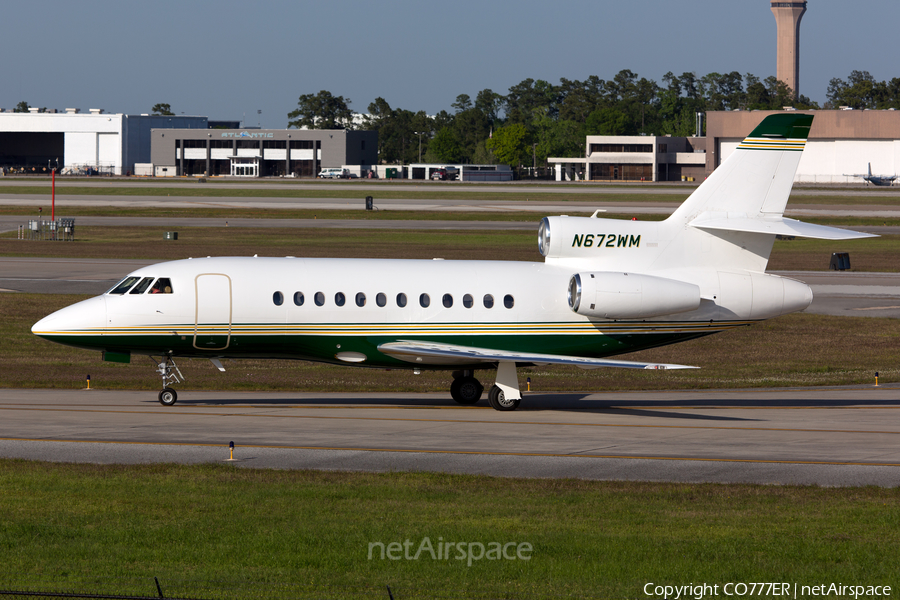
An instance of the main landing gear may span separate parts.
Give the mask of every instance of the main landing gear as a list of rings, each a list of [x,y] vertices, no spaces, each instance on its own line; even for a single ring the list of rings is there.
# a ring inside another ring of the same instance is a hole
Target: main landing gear
[[[482,384],[473,376],[473,371],[457,371],[453,372],[454,379],[450,387],[451,397],[460,404],[469,405],[477,403],[481,398],[484,388]]]
[[[516,366],[514,362],[502,362],[498,364],[496,382],[489,391],[488,398],[491,407],[499,411],[511,411],[517,409],[521,400],[521,395],[516,374]],[[471,405],[477,403],[480,399],[484,390],[483,386],[473,375],[473,371],[453,371],[454,380],[450,388],[452,398],[457,402],[464,405]]]
[[[163,389],[158,396],[159,402],[165,406],[171,406],[175,404],[177,400],[177,392],[169,386],[183,382],[184,378],[171,356],[166,355],[162,362],[157,362],[151,357],[151,358],[157,366],[157,371],[160,375],[162,380]]]

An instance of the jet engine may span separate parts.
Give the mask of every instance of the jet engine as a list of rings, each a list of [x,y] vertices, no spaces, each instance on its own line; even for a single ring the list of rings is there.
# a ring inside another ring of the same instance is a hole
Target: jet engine
[[[575,313],[589,317],[611,319],[639,319],[692,311],[698,308],[701,300],[700,289],[697,285],[677,280],[648,275],[618,272],[587,272],[574,274],[570,279],[568,293],[568,305]]]

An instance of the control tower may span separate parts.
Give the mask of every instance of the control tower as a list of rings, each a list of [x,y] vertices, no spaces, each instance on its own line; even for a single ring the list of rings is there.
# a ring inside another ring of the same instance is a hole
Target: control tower
[[[787,84],[791,89],[795,97],[799,95],[799,29],[801,20],[807,9],[807,0],[787,1],[771,0],[771,9],[776,18],[777,30],[777,79]]]

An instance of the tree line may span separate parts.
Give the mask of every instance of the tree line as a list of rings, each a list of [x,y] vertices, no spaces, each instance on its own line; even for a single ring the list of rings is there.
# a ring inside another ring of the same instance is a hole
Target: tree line
[[[772,76],[762,80],[751,74],[713,72],[701,77],[691,72],[676,75],[668,71],[660,84],[626,69],[607,81],[593,75],[583,81],[562,79],[558,85],[529,78],[511,87],[505,96],[486,88],[475,95],[460,94],[451,105],[452,112],[443,110],[435,115],[393,107],[381,96],[368,106],[368,113],[354,119],[350,99],[324,91],[300,96],[297,108],[288,114],[289,127],[366,129],[379,131],[379,161],[388,164],[419,162],[492,164],[501,163],[516,166],[545,165],[547,157],[581,156],[587,135],[633,135],[646,134],[686,136],[695,135],[696,113],[725,110],[777,110],[789,105],[799,109],[819,109],[818,104],[801,95],[795,98],[789,86]],[[878,83],[868,72],[852,71],[847,81],[832,78],[824,108],[900,108],[900,78]]]

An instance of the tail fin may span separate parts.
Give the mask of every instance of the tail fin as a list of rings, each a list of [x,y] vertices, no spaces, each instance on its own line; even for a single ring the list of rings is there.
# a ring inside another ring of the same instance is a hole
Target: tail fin
[[[789,196],[795,175],[809,132],[814,116],[800,113],[787,112],[767,116],[737,148],[708,178],[670,218],[688,223],[703,213],[740,213],[747,216],[782,216]]]
[[[791,112],[768,115],[737,148],[681,206],[667,220],[678,226],[688,225],[699,229],[838,240],[874,236],[836,228],[809,224],[783,217],[794,179],[813,119],[813,115]]]
[[[872,177],[871,163],[868,163],[868,176],[871,177]]]

